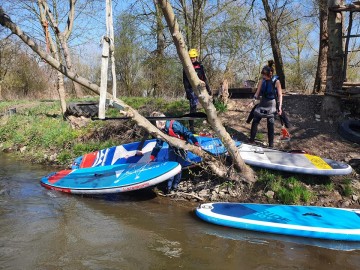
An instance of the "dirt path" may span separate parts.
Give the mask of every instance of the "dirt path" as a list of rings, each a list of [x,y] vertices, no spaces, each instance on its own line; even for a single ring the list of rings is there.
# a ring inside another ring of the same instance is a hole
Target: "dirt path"
[[[315,96],[293,95],[291,96],[284,96],[284,106],[292,125],[289,129],[291,136],[290,142],[284,142],[279,140],[280,136],[281,126],[279,119],[275,123],[275,147],[280,149],[289,150],[299,149],[307,151],[309,153],[352,164],[359,174],[360,145],[346,140],[340,136],[337,130],[338,123],[321,119],[320,115],[321,103],[324,96]],[[249,138],[251,124],[247,124],[246,120],[250,110],[251,109],[245,106],[249,103],[249,99],[241,99],[237,100],[230,100],[229,109],[222,117],[225,126],[232,128],[239,140],[245,141]],[[266,121],[264,118],[259,125],[259,131],[262,135],[264,145],[267,145],[267,134]]]

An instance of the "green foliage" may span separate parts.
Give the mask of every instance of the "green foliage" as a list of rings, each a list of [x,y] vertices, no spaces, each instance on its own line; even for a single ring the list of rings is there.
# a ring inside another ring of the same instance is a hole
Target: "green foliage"
[[[228,104],[224,103],[218,99],[217,98],[214,102],[214,105],[216,109],[219,113],[226,112],[228,110],[227,105]]]
[[[353,190],[351,186],[351,179],[346,178],[344,181],[343,191],[344,195],[344,196],[348,197],[352,195],[353,194]]]
[[[119,144],[119,141],[115,141],[111,136],[106,140],[101,140],[101,136],[90,136],[96,132],[101,135],[102,130],[106,130],[108,122],[96,121],[90,122],[87,126],[80,129],[72,129],[69,123],[63,120],[60,110],[60,106],[59,102],[33,102],[27,105],[28,101],[21,101],[19,102],[4,102],[0,103],[0,110],[7,111],[10,107],[23,108],[18,113],[1,118],[0,133],[0,142],[2,148],[20,149],[26,145],[26,149],[37,161],[42,162],[55,153],[57,153],[56,162],[63,164],[69,162],[76,157],[97,150],[110,147]],[[145,115],[154,110],[159,110],[166,114],[179,115],[186,113],[188,108],[188,104],[186,100],[181,100],[167,101],[161,98],[143,98],[127,97],[123,99],[126,103],[135,108]],[[116,109],[109,109],[106,116],[119,116],[119,111]],[[84,142],[84,137],[88,138]]]
[[[234,181],[227,181],[223,182],[220,186],[221,189],[227,188],[230,189],[234,189],[236,185],[235,185]]]
[[[43,89],[50,89],[51,79],[49,79],[49,73],[47,73],[45,68],[43,68],[38,64],[38,60],[34,53],[24,50],[13,44],[12,52],[9,56],[11,60],[8,63],[5,58],[0,62],[7,62],[7,71],[5,77],[0,67],[1,94],[2,98],[11,99],[33,98],[37,98],[44,95]],[[2,49],[0,45],[0,54],[2,54]],[[1,78],[3,74],[4,78]]]
[[[298,204],[302,203],[308,204],[313,197],[313,193],[307,189],[305,185],[295,177],[283,178],[281,174],[273,172],[266,170],[261,170],[258,175],[258,181],[264,185],[266,190],[267,189],[274,191],[276,197],[281,203],[288,204]]]
[[[64,164],[69,163],[67,162],[73,158],[73,157],[71,153],[69,152],[71,151],[66,150],[62,152],[57,155],[57,159],[60,164]]]
[[[328,191],[332,191],[336,188],[335,187],[333,182],[328,182],[330,183],[327,183],[324,185],[326,190]]]
[[[189,108],[188,101],[184,99],[165,100],[164,98],[134,97],[122,97],[123,101],[135,109],[139,110],[139,112],[144,113],[145,116],[150,114],[153,111],[159,111],[164,113],[168,115],[181,115],[188,112]]]
[[[281,201],[286,204],[300,204],[302,201],[306,203],[309,203],[312,197],[312,193],[308,190],[306,188],[301,182],[294,177],[289,177],[291,178],[286,179],[282,186],[277,190],[275,191],[277,195],[280,200]]]
[[[143,97],[121,97],[122,100],[126,103],[131,106],[135,109],[137,109],[137,110],[146,105],[147,103],[152,101],[154,99],[151,99]]]
[[[118,144],[119,143],[112,140],[107,140],[109,141],[88,141],[85,143],[77,142],[79,143],[74,143],[74,145],[72,148],[73,157],[74,156],[80,156],[84,154],[85,153],[90,153],[100,149],[108,148]]]
[[[255,139],[262,141],[266,138],[265,137],[264,133],[258,132],[255,137]]]

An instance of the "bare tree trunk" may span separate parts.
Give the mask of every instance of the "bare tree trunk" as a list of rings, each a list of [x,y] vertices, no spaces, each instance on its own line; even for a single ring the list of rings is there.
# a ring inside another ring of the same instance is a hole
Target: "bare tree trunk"
[[[327,66],[328,44],[329,46],[328,39],[328,11],[327,0],[318,0],[319,15],[320,31],[320,36],[318,62],[316,75],[313,90],[313,94],[320,93],[324,93],[326,86],[326,72]]]
[[[103,37],[102,44],[103,47],[102,52],[101,77],[100,93],[99,106],[99,118],[104,120],[105,116],[105,109],[107,92],[108,76],[109,59],[109,55],[112,62],[111,68],[113,85],[112,92],[113,98],[116,98],[116,77],[114,55],[114,35],[113,26],[112,11],[112,7],[111,0],[106,0],[106,22],[107,36]]]
[[[162,14],[161,9],[159,6],[158,0],[153,0],[156,12],[156,27],[157,47],[157,55],[161,57],[163,57],[166,44],[165,38],[164,35],[164,28],[165,28],[162,21]]]
[[[75,6],[76,0],[69,0],[69,13],[66,27],[63,32],[60,31],[58,23],[54,18],[46,0],[38,0],[44,8],[46,15],[49,19],[54,30],[54,32],[60,42],[62,49],[63,49],[64,57],[67,67],[71,70],[76,73],[76,69],[73,65],[71,56],[70,51],[68,45],[68,40],[72,31],[75,15]],[[81,97],[84,95],[80,85],[74,82],[74,90],[77,97]]]
[[[216,109],[213,104],[211,99],[206,90],[205,83],[200,80],[192,66],[186,47],[172,8],[168,0],[159,0],[164,15],[168,25],[179,56],[186,74],[193,88],[208,116],[208,121],[216,133],[227,148],[236,168],[240,170],[244,175],[248,183],[251,182],[255,179],[253,170],[244,163],[233,140],[227,132],[216,114]]]
[[[184,141],[167,135],[160,131],[134,109],[119,99],[114,99],[114,104],[116,104],[122,108],[122,113],[130,117],[141,127],[148,131],[150,134],[167,142],[171,145],[175,147],[190,151],[202,158],[205,164],[209,166],[214,173],[220,177],[226,178],[233,181],[239,181],[239,175],[237,174],[214,157],[201,150],[197,147],[189,144]],[[36,53],[49,64],[54,68],[73,80],[97,94],[100,95],[100,87],[70,70],[65,66],[45,52],[28,36],[14,23],[11,20],[4,12],[0,6],[0,24],[9,29],[12,33],[16,35]],[[248,173],[246,170],[247,166],[245,165],[244,171],[246,179],[242,179],[247,182],[254,181],[256,180],[251,169],[250,173],[253,177],[249,179]],[[207,95],[208,102],[211,102],[204,85],[202,85],[201,92]],[[233,143],[233,141],[229,135],[227,139]],[[109,93],[107,97],[111,98],[112,97]],[[224,129],[220,122],[220,128]],[[213,123],[217,120],[210,120]],[[197,77],[196,72],[193,76]],[[227,142],[225,145],[229,145],[228,140]],[[187,51],[185,51],[185,55],[187,55]],[[215,111],[215,107],[211,109]],[[190,62],[188,66],[192,65]],[[218,129],[215,130],[219,133]]]
[[[114,36],[113,19],[112,6],[112,2],[111,0],[107,0],[106,2],[107,6],[107,28],[110,41],[109,49],[109,53],[111,62],[112,85],[112,94],[115,99],[117,95],[117,82],[116,78],[115,59],[115,55]]]
[[[324,98],[322,106],[322,115],[327,118],[339,118],[341,111],[340,104],[339,100],[335,97],[331,95],[337,91],[342,89],[343,79],[344,57],[343,42],[342,38],[343,34],[343,20],[344,20],[342,12],[329,11],[328,22],[329,44],[327,72],[326,90],[326,94],[330,94]],[[328,8],[334,5],[338,5],[344,2],[341,0],[328,0]]]
[[[228,80],[226,79],[224,79],[221,86],[221,95],[219,92],[219,97],[222,103],[223,102],[225,104],[229,103],[228,102],[229,93],[228,88]]]
[[[182,8],[184,23],[185,36],[186,44],[187,44],[191,47],[194,47],[194,44],[192,44],[191,35],[191,23],[188,11],[188,9],[187,5],[186,0],[180,0],[180,4]]]
[[[281,54],[280,43],[277,36],[277,25],[278,19],[274,18],[273,13],[269,5],[268,0],[262,0],[265,12],[266,18],[267,23],[270,36],[272,50],[276,69],[276,72],[279,77],[281,84],[282,89],[286,89],[285,79],[285,75],[283,65],[282,55]]]
[[[65,97],[66,99],[65,92],[64,79],[64,75],[59,71],[57,71],[57,85],[60,101],[60,105],[62,110],[62,114],[64,115],[66,110],[67,105],[66,104]]]
[[[46,18],[45,11],[42,5],[41,4],[41,0],[39,0],[38,3],[40,14],[40,19],[41,23],[43,26],[45,38],[47,39],[46,41],[51,53],[56,60],[60,62],[59,51],[57,47],[54,43],[50,37],[49,32],[46,26]],[[57,89],[59,96],[60,103],[62,114],[64,115],[67,106],[66,103],[66,98],[63,74],[59,71],[57,73]]]
[[[164,32],[165,27],[163,21],[163,16],[161,8],[159,6],[158,0],[153,0],[154,5],[155,9],[156,29],[156,42],[157,40],[155,58],[152,59],[149,72],[152,79],[152,85],[153,87],[152,96],[157,97],[162,95],[167,88],[166,85],[166,79],[163,71],[168,67],[165,67],[166,64],[164,54],[166,44]]]

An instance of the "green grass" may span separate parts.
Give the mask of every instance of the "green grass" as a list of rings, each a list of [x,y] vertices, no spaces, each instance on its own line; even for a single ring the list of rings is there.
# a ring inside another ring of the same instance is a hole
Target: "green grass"
[[[220,188],[223,189],[231,189],[235,188],[236,184],[232,181],[226,181],[222,183],[221,182]]]
[[[266,138],[265,137],[264,133],[258,132],[255,137],[257,140],[262,141]]]
[[[300,180],[293,176],[285,178],[280,173],[267,170],[260,170],[258,174],[258,180],[260,184],[264,187],[264,193],[268,190],[272,190],[275,194],[275,198],[280,202],[286,204],[303,204],[301,203],[309,204],[313,198],[314,194],[306,188],[305,184],[300,181]]]
[[[225,112],[228,110],[227,104],[217,99],[214,101],[214,105],[216,109],[216,111],[220,113]]]
[[[349,197],[353,194],[353,190],[351,186],[351,179],[346,178],[344,181],[343,190],[344,196]]]
[[[85,127],[78,129],[73,129],[67,121],[64,121],[61,112],[60,103],[57,101],[52,102],[26,101],[22,101],[4,102],[0,102],[0,113],[5,112],[10,108],[17,107],[17,113],[10,116],[6,116],[0,118],[0,149],[26,149],[27,156],[31,156],[33,161],[41,163],[46,162],[49,157],[56,154],[56,163],[63,164],[69,163],[76,157],[97,150],[117,145],[123,142],[115,141],[111,136],[105,140],[97,139],[102,136],[103,131],[108,123],[100,121],[94,121]],[[158,98],[150,98],[134,97],[128,98],[124,97],[123,99],[127,104],[140,111],[149,111],[149,113],[154,110],[161,111],[167,114],[179,115],[188,112],[188,100],[176,100],[168,101]],[[105,114],[109,117],[121,116],[117,109],[109,108]],[[95,132],[100,135],[91,137],[90,135]]]

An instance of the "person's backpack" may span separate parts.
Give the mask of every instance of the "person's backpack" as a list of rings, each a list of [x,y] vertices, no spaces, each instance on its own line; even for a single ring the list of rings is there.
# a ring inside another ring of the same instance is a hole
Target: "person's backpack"
[[[278,80],[278,76],[273,76],[270,84],[270,81],[263,80],[262,82],[261,91],[261,95],[266,98],[269,99],[277,99],[277,91],[275,91],[276,87],[275,85]]]

